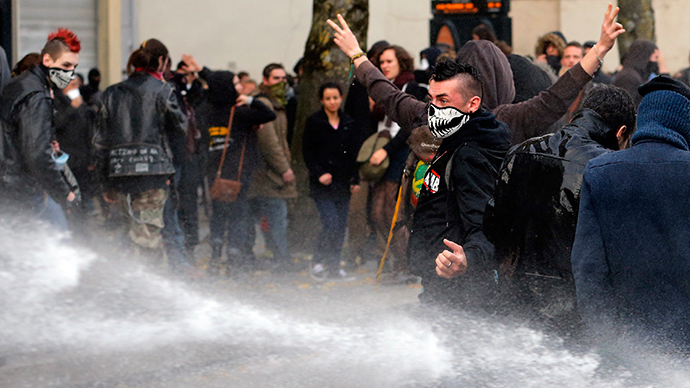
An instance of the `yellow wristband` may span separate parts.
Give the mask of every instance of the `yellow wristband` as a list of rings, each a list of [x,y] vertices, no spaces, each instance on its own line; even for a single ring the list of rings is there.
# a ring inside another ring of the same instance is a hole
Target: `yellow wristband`
[[[359,52],[361,53],[356,54],[351,57],[351,61],[353,62],[357,59],[361,57],[366,55],[367,54],[363,52]]]

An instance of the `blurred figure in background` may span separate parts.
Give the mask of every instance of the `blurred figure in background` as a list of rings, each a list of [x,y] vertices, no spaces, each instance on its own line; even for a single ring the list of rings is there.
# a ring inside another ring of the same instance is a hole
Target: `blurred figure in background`
[[[637,39],[631,45],[622,63],[622,69],[615,74],[612,84],[620,87],[629,92],[637,106],[641,103],[642,97],[638,92],[638,87],[647,82],[652,78],[659,74],[667,74],[668,70],[666,68],[663,56],[654,42],[642,39]]]

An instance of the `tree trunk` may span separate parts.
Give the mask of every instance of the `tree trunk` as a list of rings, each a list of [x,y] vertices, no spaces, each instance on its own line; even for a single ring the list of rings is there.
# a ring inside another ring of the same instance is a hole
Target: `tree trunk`
[[[349,86],[350,60],[337,46],[333,41],[333,30],[326,22],[327,18],[336,21],[336,15],[341,13],[360,43],[364,48],[367,38],[369,13],[368,8],[368,0],[313,0],[313,20],[310,34],[306,43],[302,64],[303,73],[299,80],[299,87],[297,115],[292,143],[293,169],[296,175],[299,195],[298,200],[290,202],[290,233],[291,251],[296,252],[311,252],[320,226],[318,214],[313,202],[309,197],[308,173],[302,155],[302,137],[306,120],[312,114],[321,108],[318,96],[318,90],[321,84],[328,81],[339,82],[345,94]]]
[[[633,41],[637,39],[645,39],[655,41],[655,28],[654,11],[652,7],[652,0],[619,0],[617,5],[621,8],[618,16],[618,20],[623,26],[626,32],[618,38],[619,53],[623,59]]]

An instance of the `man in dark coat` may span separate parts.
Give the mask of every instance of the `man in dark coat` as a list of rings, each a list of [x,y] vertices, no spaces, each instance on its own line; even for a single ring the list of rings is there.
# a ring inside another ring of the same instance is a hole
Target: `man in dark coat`
[[[68,208],[76,198],[74,193],[64,179],[52,156],[52,144],[55,139],[55,129],[53,123],[53,102],[51,88],[64,89],[74,76],[74,71],[79,59],[80,43],[75,34],[68,30],[61,29],[49,36],[48,40],[41,53],[41,64],[32,68],[10,82],[3,91],[0,100],[0,116],[2,120],[3,132],[0,142],[0,190],[7,206],[7,200],[14,199],[12,208],[21,212],[33,213],[65,231],[67,226],[63,211],[57,204]]]
[[[502,165],[493,199],[489,203],[485,220],[485,233],[496,248],[495,256],[501,266],[499,273],[503,299],[509,306],[518,308],[530,321],[535,318],[559,329],[562,334],[570,334],[580,321],[575,306],[576,302],[574,282],[572,278],[570,255],[574,238],[583,172],[590,159],[615,150],[624,149],[635,129],[635,107],[629,94],[622,89],[609,85],[597,85],[585,98],[582,108],[569,123],[556,133],[530,139],[511,149]]]
[[[592,159],[584,173],[578,222],[572,254],[572,263],[579,309],[587,325],[601,336],[610,336],[627,344],[637,340],[658,344],[666,350],[676,347],[690,354],[690,207],[688,203],[690,182],[690,87],[665,76],[660,76],[640,87],[639,92],[644,97],[638,111],[638,132],[632,137],[633,148]]]
[[[410,272],[421,277],[424,290],[420,297],[421,302],[457,304],[467,307],[482,307],[485,296],[493,284],[495,266],[492,257],[493,247],[484,236],[482,228],[484,209],[493,189],[498,169],[509,147],[510,135],[507,125],[497,121],[493,114],[481,108],[481,82],[479,73],[473,66],[450,60],[438,62],[430,82],[428,119],[429,129],[434,137],[443,139],[435,158],[426,172],[418,203],[414,213],[408,246],[408,256]],[[441,252],[433,261],[433,253]]]

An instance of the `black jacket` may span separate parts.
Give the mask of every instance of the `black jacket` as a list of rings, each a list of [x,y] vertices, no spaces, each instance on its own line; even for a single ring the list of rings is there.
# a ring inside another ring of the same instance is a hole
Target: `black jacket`
[[[236,107],[226,157],[221,172],[221,178],[234,180],[238,179],[238,171],[243,145],[246,141],[242,173],[240,181],[245,185],[249,184],[254,171],[261,166],[262,160],[257,144],[257,135],[254,127],[276,119],[276,114],[256,98],[250,104]],[[227,129],[231,107],[229,103],[224,105],[218,105],[206,100],[200,104],[196,111],[198,129],[201,133],[202,141],[208,153],[208,164],[205,168],[211,184],[215,178],[221,159],[227,133]],[[249,192],[243,188],[242,193]]]
[[[61,150],[70,155],[68,163],[70,168],[75,174],[80,175],[87,171],[89,165],[93,165],[93,151],[92,142],[96,120],[96,111],[84,101],[77,109],[71,105],[72,101],[61,91],[55,91],[55,114],[54,121],[57,139],[60,145]]]
[[[485,208],[493,192],[498,170],[510,144],[510,133],[506,124],[496,121],[495,115],[481,109],[457,132],[442,142],[435,158],[425,176],[418,203],[413,216],[408,247],[409,267],[412,273],[421,277],[424,288],[422,299],[440,302],[455,302],[467,305],[483,299],[494,276],[493,246],[484,235],[482,227]],[[443,239],[448,239],[462,245],[467,258],[469,271],[461,277],[449,280],[439,277],[435,271],[435,257],[446,248]],[[449,174],[450,190],[446,182],[446,167],[453,168]]]
[[[615,131],[605,124],[597,113],[588,109],[583,109],[565,126],[556,133],[530,139],[512,148],[504,161],[494,195],[487,210],[485,229],[486,235],[496,246],[496,258],[501,264],[502,272],[509,276],[513,274],[522,277],[527,273],[559,278],[572,282],[570,256],[575,234],[582,178],[587,163],[595,157],[618,148]]]
[[[173,89],[170,85],[144,72],[136,72],[125,81],[108,87],[103,93],[99,115],[99,124],[94,140],[99,162],[99,171],[107,188],[111,188],[122,192],[134,193],[164,187],[169,175],[175,173],[168,138],[169,134],[185,135],[187,130],[187,118],[181,110]]]
[[[53,100],[51,96],[49,81],[39,66],[35,66],[10,82],[4,89],[0,98],[0,115],[3,133],[0,150],[0,175],[2,189],[6,195],[20,199],[46,191],[57,203],[64,204],[70,191],[51,156],[52,152],[51,143],[55,138],[55,129],[53,125]]]
[[[310,195],[314,198],[336,199],[349,198],[350,194],[350,186],[358,183],[358,170],[356,160],[359,146],[355,124],[354,120],[342,111],[339,112],[340,123],[337,129],[332,128],[325,112],[321,109],[307,119],[303,136],[303,154],[306,165],[309,171]],[[319,177],[329,172],[333,177],[331,185],[325,186],[319,182]]]

